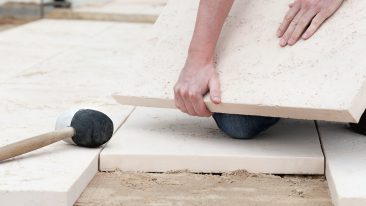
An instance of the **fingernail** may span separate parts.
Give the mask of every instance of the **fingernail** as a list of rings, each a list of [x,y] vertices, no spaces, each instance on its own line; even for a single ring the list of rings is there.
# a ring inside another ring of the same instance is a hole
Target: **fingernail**
[[[303,39],[307,39],[309,35],[307,34],[309,33],[305,33],[303,36]]]
[[[280,45],[283,46],[284,46],[288,43],[287,42],[286,40],[282,38],[280,41]]]

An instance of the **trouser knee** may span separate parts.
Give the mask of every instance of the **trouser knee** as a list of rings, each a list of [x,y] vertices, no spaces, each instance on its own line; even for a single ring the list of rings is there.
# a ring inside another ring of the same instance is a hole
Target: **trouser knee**
[[[257,116],[243,115],[227,114],[221,113],[214,113],[213,117],[221,131],[233,138],[240,139],[250,139],[254,137],[260,133],[266,130],[273,125],[278,122],[279,118]]]

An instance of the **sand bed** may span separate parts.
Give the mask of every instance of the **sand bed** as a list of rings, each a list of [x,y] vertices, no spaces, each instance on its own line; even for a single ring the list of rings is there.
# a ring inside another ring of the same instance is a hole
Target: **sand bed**
[[[134,173],[117,171],[109,173],[103,172],[98,173],[75,204],[76,206],[91,205],[122,205],[126,206],[149,205],[229,205],[254,205],[259,206],[270,205],[293,206],[291,205],[304,206],[325,206],[332,205],[330,198],[326,181],[323,176],[280,176],[257,174],[250,174],[243,171],[239,171],[228,174],[215,175],[209,174],[193,174],[185,171],[165,173]]]

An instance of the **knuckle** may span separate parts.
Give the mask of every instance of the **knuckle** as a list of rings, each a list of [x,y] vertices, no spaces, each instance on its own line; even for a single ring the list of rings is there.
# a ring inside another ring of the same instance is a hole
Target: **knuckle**
[[[318,1],[316,4],[315,2],[314,6],[313,4],[311,8],[317,12],[319,12],[320,11],[322,6],[321,5]]]
[[[306,19],[302,19],[299,21],[299,25],[304,25],[308,24],[308,21]]]
[[[190,99],[194,100],[198,99],[198,93],[194,91],[190,91],[189,93],[188,91],[188,95]]]
[[[320,26],[320,21],[318,20],[313,20],[312,22],[312,26],[310,26],[311,29],[315,29],[313,28],[318,26],[319,24]]]
[[[288,13],[285,17],[285,21],[291,21],[292,20],[292,16],[289,14]]]
[[[328,7],[324,8],[323,8],[321,13],[318,15],[320,15],[324,18],[326,18],[330,16],[331,15],[333,11]]]
[[[289,28],[294,27],[296,27],[298,23],[298,20],[292,20],[291,24],[290,24]]]
[[[178,95],[183,96],[181,97],[186,97],[187,95],[187,90],[184,88],[180,88],[178,91]]]

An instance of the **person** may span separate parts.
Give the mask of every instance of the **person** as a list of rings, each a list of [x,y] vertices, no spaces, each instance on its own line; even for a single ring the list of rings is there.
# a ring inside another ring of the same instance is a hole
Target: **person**
[[[220,85],[218,74],[215,69],[214,60],[215,47],[220,35],[225,20],[233,4],[234,0],[200,0],[194,32],[190,44],[186,61],[184,66],[174,87],[174,95],[176,107],[183,112],[193,116],[207,117],[212,116],[221,130],[228,135],[234,138],[246,139],[251,138],[264,131],[279,121],[279,118],[258,116],[227,114],[223,113],[211,113],[203,101],[203,96],[208,92],[211,100],[214,104],[220,104],[221,100]],[[344,0],[297,0],[289,5],[289,9],[278,29],[276,34],[279,39],[279,43],[282,47],[295,45],[301,38],[307,40],[313,35],[326,19],[333,15],[342,4]]]

